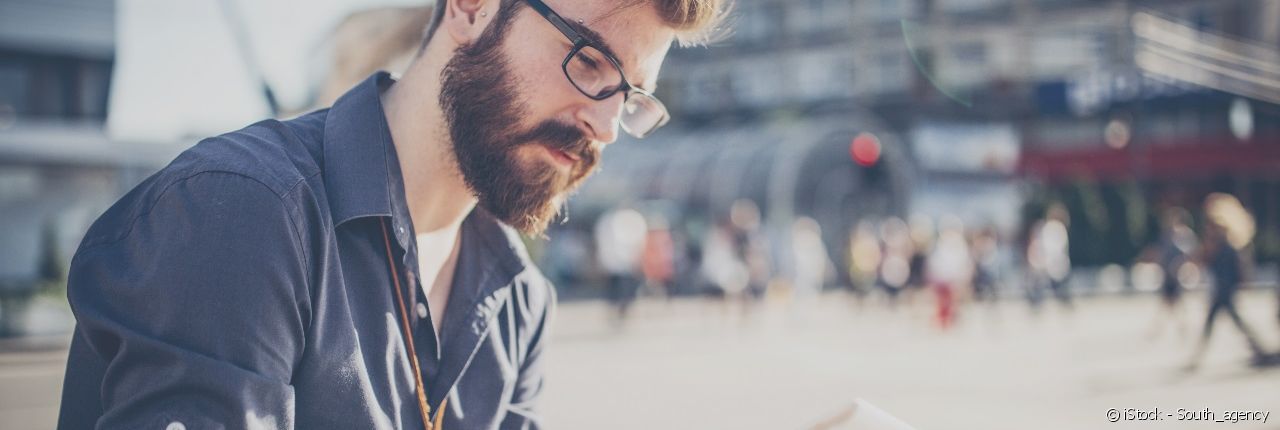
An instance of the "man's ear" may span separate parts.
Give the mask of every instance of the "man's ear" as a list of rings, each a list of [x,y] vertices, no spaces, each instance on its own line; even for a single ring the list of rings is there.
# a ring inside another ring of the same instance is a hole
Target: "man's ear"
[[[500,4],[500,0],[437,0],[447,2],[445,11],[442,20],[441,26],[458,45],[467,45],[478,39],[485,29],[498,13],[497,9]]]

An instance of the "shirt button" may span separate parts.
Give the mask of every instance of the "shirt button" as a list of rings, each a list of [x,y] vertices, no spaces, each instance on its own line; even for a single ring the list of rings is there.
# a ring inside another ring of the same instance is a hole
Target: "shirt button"
[[[399,233],[404,234],[405,232],[405,230],[403,226],[399,226],[398,229]]]
[[[416,306],[416,311],[419,318],[423,319],[427,318],[428,314],[428,310],[427,306],[423,303],[419,302]]]
[[[170,423],[166,426],[165,430],[186,430],[186,428],[184,424],[180,422],[176,421]]]

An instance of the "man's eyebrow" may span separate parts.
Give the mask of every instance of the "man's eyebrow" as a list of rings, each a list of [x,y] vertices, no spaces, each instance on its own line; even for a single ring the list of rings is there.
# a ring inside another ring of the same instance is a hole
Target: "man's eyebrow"
[[[582,36],[586,37],[593,45],[611,57],[617,60],[622,70],[626,69],[625,61],[617,55],[600,34],[580,23],[575,20],[568,19],[564,21]],[[644,82],[635,83],[627,82],[630,84],[647,92],[652,92],[652,89],[647,88]]]
[[[600,34],[580,23],[575,20],[566,20],[565,22],[569,25],[582,36],[586,37],[594,46],[600,49],[605,53],[618,60],[621,66],[622,61],[612,49]]]

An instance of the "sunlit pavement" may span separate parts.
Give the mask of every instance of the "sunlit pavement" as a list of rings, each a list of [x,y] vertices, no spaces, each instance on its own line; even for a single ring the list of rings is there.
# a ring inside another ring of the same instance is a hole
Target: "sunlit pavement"
[[[1245,342],[1224,317],[1219,322],[1208,354],[1195,374],[1182,372],[1203,316],[1203,301],[1186,302],[1187,336],[1179,340],[1171,323],[1157,340],[1145,336],[1157,309],[1154,296],[1083,298],[1071,313],[1050,302],[1034,319],[1022,301],[1008,301],[994,307],[966,307],[958,327],[942,333],[930,324],[927,296],[892,312],[871,301],[860,308],[844,295],[825,295],[806,305],[779,299],[745,314],[740,306],[700,300],[641,300],[624,328],[611,326],[607,307],[598,302],[562,303],[556,326],[545,403],[546,424],[558,429],[751,429],[806,428],[860,396],[922,429],[1093,429],[1097,428],[1280,429],[1280,368],[1248,369]],[[25,351],[9,342],[0,354],[0,429],[53,428],[66,351],[27,347]],[[1108,408],[1159,409],[1161,414],[1208,408],[1221,418],[1225,410],[1259,410],[1272,412],[1267,423],[1178,422],[1167,416],[1162,422],[1107,422]],[[1239,298],[1245,316],[1269,348],[1280,349],[1280,328],[1276,325],[1274,292],[1251,292]],[[65,339],[45,338],[44,343],[63,344]]]
[[[17,430],[26,429],[51,429],[55,427],[66,356],[65,345],[69,345],[69,338],[59,337],[38,340],[35,345],[25,342],[24,346],[8,340],[0,344],[4,349],[0,354],[0,428]]]
[[[1037,319],[1032,317],[1024,302],[1010,300],[994,307],[967,307],[958,326],[948,333],[939,332],[930,323],[927,297],[892,313],[870,302],[860,310],[843,295],[828,295],[807,307],[776,303],[744,320],[711,302],[642,302],[621,334],[608,329],[606,309],[595,303],[562,305],[545,411],[552,428],[583,429],[611,428],[750,429],[805,428],[857,398],[864,398],[921,429],[1093,429],[1097,428],[1280,429],[1280,368],[1257,371],[1246,367],[1248,353],[1243,339],[1223,316],[1218,323],[1208,352],[1196,373],[1182,372],[1205,314],[1198,296],[1186,303],[1187,336],[1179,340],[1171,323],[1157,340],[1146,337],[1157,308],[1155,296],[1082,299],[1071,314],[1049,302]],[[1261,410],[1273,412],[1266,423],[1177,422],[1167,416],[1162,422],[1107,422],[1109,408],[1159,408],[1160,414],[1207,408],[1219,410]],[[1252,292],[1238,298],[1244,314],[1269,349],[1280,347],[1274,292]]]

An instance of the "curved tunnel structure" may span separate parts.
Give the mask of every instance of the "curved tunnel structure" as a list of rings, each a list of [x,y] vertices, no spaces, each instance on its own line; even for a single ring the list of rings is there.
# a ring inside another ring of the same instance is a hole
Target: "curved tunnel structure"
[[[659,212],[674,223],[688,222],[712,223],[727,216],[730,206],[739,199],[749,199],[759,207],[763,227],[778,250],[789,243],[791,222],[802,216],[815,219],[823,229],[822,235],[833,262],[843,260],[849,232],[860,219],[906,215],[914,163],[904,142],[868,115],[846,115],[836,118],[789,123],[708,129],[681,133],[660,133],[648,139],[619,141],[608,148],[601,169],[570,202],[571,222],[593,221],[604,210],[622,204]],[[871,167],[863,167],[850,157],[851,141],[862,132],[874,135],[880,143],[880,159]],[[784,258],[775,269],[788,272]]]

